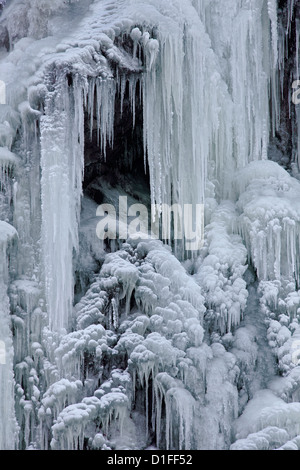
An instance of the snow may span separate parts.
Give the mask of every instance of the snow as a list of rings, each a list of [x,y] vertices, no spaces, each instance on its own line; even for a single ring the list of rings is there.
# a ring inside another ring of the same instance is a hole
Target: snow
[[[83,442],[84,430],[89,421],[98,419],[103,426],[107,435],[109,423],[113,420],[118,420],[121,432],[124,419],[128,409],[128,397],[118,389],[114,391],[105,391],[101,398],[93,397],[84,398],[82,402],[67,406],[59,415],[57,420],[52,428],[53,434],[53,438],[51,442],[51,448],[54,450],[79,450],[83,448]]]
[[[269,280],[280,279],[281,275],[298,280],[298,268],[299,264],[297,247],[299,234],[299,207],[297,202],[300,189],[299,182],[293,178],[282,168],[276,163],[269,161],[263,161],[251,164],[240,172],[237,179],[238,209],[240,213],[239,221],[241,233],[246,242],[249,254],[256,269],[260,280]]]
[[[280,449],[287,448],[285,449],[293,450],[292,445],[288,445],[288,433],[284,430],[274,427],[270,426],[256,433],[251,434],[245,439],[241,439],[237,441],[231,446],[231,450],[272,450],[277,447],[282,446]]]
[[[237,428],[236,435],[238,439],[232,447],[233,450],[270,450],[278,448],[299,435],[298,415],[299,411],[299,403],[285,403],[280,399],[275,397],[270,391],[262,390],[253,399],[247,406],[243,416],[237,420]],[[247,439],[244,437],[248,434]]]
[[[199,284],[203,287],[208,304],[209,309],[214,311],[214,315],[219,328],[222,333],[230,332],[231,328],[239,324],[242,318],[247,302],[248,294],[243,276],[247,268],[247,252],[242,241],[234,232],[235,224],[237,224],[237,214],[234,205],[228,201],[223,203],[211,214],[211,223],[206,226],[207,238],[206,246],[204,247],[205,253],[204,259],[200,258],[197,263],[198,269],[195,277]]]

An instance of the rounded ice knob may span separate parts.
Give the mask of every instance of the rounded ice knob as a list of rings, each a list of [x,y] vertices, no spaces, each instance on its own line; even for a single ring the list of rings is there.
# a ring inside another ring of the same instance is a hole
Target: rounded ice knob
[[[152,53],[157,53],[159,49],[159,42],[155,39],[150,39],[147,44],[147,46],[148,50]]]
[[[135,42],[137,42],[141,39],[142,35],[142,33],[139,28],[138,29],[137,27],[132,30],[130,35],[132,40]]]
[[[148,69],[151,70],[154,63],[156,59],[159,49],[159,43],[158,41],[154,39],[150,39],[147,44],[146,47],[146,49],[148,52],[149,57],[148,62]]]

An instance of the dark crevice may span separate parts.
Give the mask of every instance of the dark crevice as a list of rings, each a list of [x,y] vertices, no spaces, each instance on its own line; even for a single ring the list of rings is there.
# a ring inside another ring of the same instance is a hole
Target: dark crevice
[[[92,134],[92,141],[90,138],[90,120],[86,114],[85,129],[85,175],[83,185],[84,194],[92,199],[98,204],[105,202],[106,196],[101,189],[103,183],[107,183],[111,188],[121,187],[128,195],[139,200],[142,193],[150,195],[149,173],[147,167],[145,172],[144,161],[143,128],[143,110],[142,105],[139,101],[140,91],[138,82],[136,92],[135,124],[129,96],[129,87],[127,83],[123,106],[123,112],[121,112],[121,97],[117,96],[115,107],[114,140],[112,146],[107,145],[105,156],[101,151],[97,142],[97,130],[95,127]]]
[[[271,137],[270,146],[270,158],[278,163],[288,171],[291,171],[292,165],[296,161],[297,147],[297,130],[296,109],[293,103],[291,105],[292,84],[295,79],[300,77],[296,77],[296,52],[297,48],[296,41],[297,37],[296,30],[296,23],[300,16],[300,6],[299,2],[295,2],[293,12],[292,21],[290,21],[289,14],[289,8],[290,0],[279,0],[278,5],[278,16],[279,36],[284,36],[286,47],[285,56],[283,64],[284,68],[282,72],[278,71],[279,85],[280,87],[280,73],[283,73],[283,82],[282,91],[280,94],[280,119],[279,126],[274,137]]]

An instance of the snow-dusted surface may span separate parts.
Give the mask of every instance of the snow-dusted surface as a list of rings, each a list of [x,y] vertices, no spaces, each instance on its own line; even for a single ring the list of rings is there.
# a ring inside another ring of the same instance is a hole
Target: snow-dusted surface
[[[282,105],[286,72],[287,44],[295,31],[295,58],[299,51],[299,22],[294,19],[297,6],[290,0],[285,9],[287,31],[280,25],[276,0],[70,0],[13,0],[0,3],[0,79],[5,85],[5,103],[0,106],[0,449],[147,449],[296,449],[300,449],[300,305],[299,276],[300,262],[299,109],[289,109],[292,125],[293,155],[284,154],[280,160],[270,142],[282,128]],[[133,239],[103,243],[96,236],[98,201],[115,205],[119,196],[127,196],[131,204],[205,204],[205,240],[199,253],[183,253],[181,245],[167,246],[162,241]],[[150,190],[134,171],[137,153],[129,148],[129,135],[140,135],[141,144],[136,143],[138,156],[148,173]],[[94,164],[94,180],[86,193],[84,170]],[[120,122],[129,127],[124,141],[119,137]],[[299,62],[295,59],[291,77],[299,79]],[[113,161],[112,146],[125,151]],[[287,170],[271,159],[289,162]]]

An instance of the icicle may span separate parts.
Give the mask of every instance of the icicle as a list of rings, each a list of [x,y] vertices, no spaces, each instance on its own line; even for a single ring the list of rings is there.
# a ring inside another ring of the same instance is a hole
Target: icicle
[[[89,88],[88,99],[89,101],[88,110],[90,117],[90,140],[92,141],[93,136],[94,124],[94,108],[95,88],[95,79],[93,78],[91,78],[89,84]]]
[[[118,301],[117,301],[114,299],[112,299],[112,306],[113,322],[113,326],[116,330],[118,328],[119,324],[119,316],[118,307],[119,309]]]
[[[100,78],[96,78],[96,108],[97,130],[97,144],[100,148],[105,159],[106,157],[106,149],[108,144],[112,148],[114,137],[114,123],[115,101],[115,97],[117,89],[117,82],[110,78],[104,80]]]
[[[230,3],[227,16],[219,17],[220,29],[209,30],[213,43],[215,55],[212,51],[210,41],[204,30],[201,20],[192,12],[193,23],[186,10],[187,19],[184,27],[179,24],[173,25],[172,33],[167,29],[167,36],[161,27],[158,36],[159,48],[153,58],[146,55],[151,38],[144,39],[148,73],[144,76],[144,139],[149,165],[152,203],[171,205],[172,202],[197,204],[204,201],[204,191],[208,165],[215,162],[217,176],[222,182],[221,193],[227,198],[231,193],[230,175],[236,166],[243,167],[252,159],[266,158],[269,138],[270,123],[269,114],[269,86],[277,60],[277,20],[275,4],[270,0],[269,11],[272,27],[272,35],[265,25],[270,24],[269,17],[265,15],[261,2],[257,2],[257,9],[250,7],[240,10],[234,1]],[[221,35],[231,52],[229,71],[220,75],[217,55],[224,57],[224,47],[220,40]],[[263,49],[262,45],[265,40],[272,41],[274,58],[271,63],[268,51]],[[261,52],[254,56],[248,52],[254,49]],[[204,16],[200,3],[195,5]],[[257,97],[252,94],[253,89],[257,90]],[[270,66],[266,71],[265,63]],[[210,84],[204,87],[200,83]],[[230,38],[227,31],[231,31]],[[236,67],[239,62],[242,66]]]
[[[277,18],[277,0],[268,0],[268,10],[269,16],[271,23],[272,33],[272,37],[273,59],[273,64],[274,68],[276,67],[278,60],[278,39]]]
[[[134,28],[131,32],[130,36],[133,41],[134,45],[133,53],[133,57],[136,58],[138,43],[142,36],[142,33],[139,28]]]
[[[161,429],[161,420],[162,400],[165,399],[166,413],[166,449],[169,450],[175,448],[181,450],[185,449],[187,450],[191,448],[191,440],[193,429],[193,424],[195,400],[189,392],[183,388],[179,381],[173,379],[165,373],[157,374],[154,385],[155,387],[155,392],[157,412],[156,427],[157,445],[159,448]],[[174,442],[175,429],[178,441]]]

